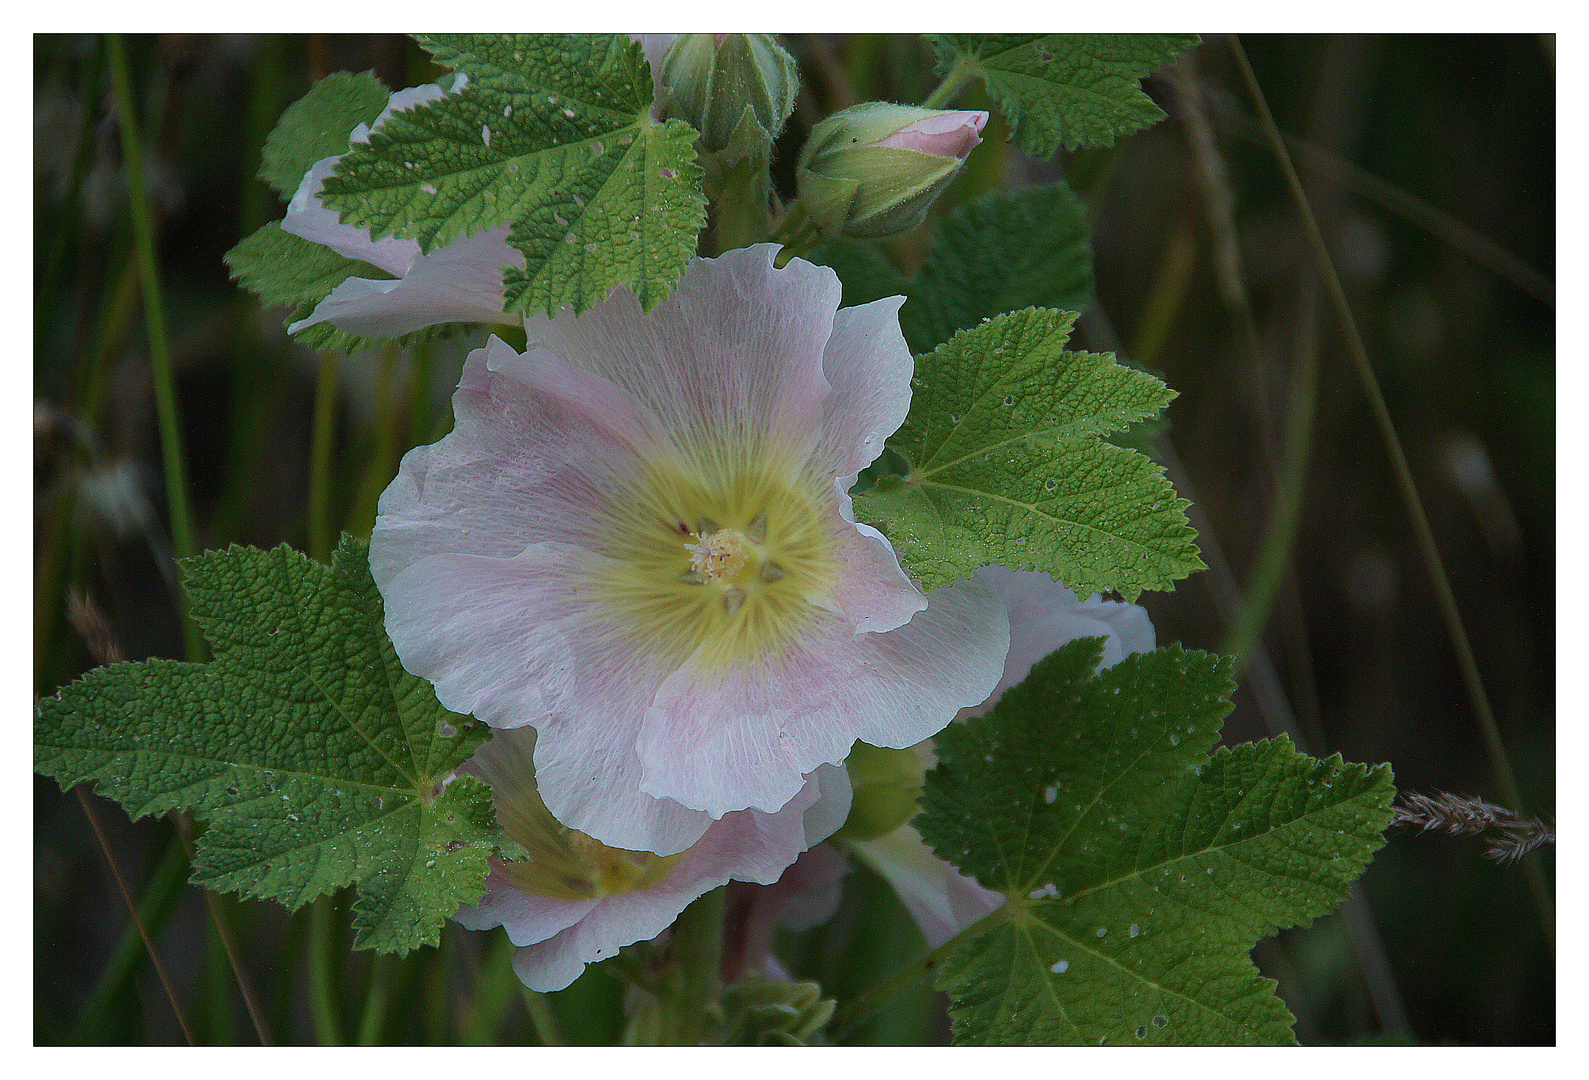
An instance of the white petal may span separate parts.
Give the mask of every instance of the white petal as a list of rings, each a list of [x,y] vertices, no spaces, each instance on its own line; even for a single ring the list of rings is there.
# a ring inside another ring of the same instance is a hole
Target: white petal
[[[752,450],[775,441],[781,450],[797,449],[802,454],[816,442],[828,383],[822,372],[823,350],[842,291],[833,271],[796,260],[780,271],[771,266],[778,246],[767,244],[730,251],[715,260],[694,260],[670,297],[646,316],[628,291],[620,289],[579,317],[533,315],[525,319],[529,343],[543,346],[562,360],[609,379],[651,410],[680,445],[717,446],[727,437]]]
[[[364,261],[399,278],[406,274],[420,252],[418,241],[388,236],[374,241],[367,230],[341,222],[338,213],[323,206],[318,195],[324,179],[331,174],[341,155],[318,160],[305,175],[291,201],[281,224],[283,230],[329,248],[346,258]]]
[[[824,354],[824,372],[833,389],[824,405],[823,434],[819,457],[837,476],[851,477],[872,462],[883,451],[885,439],[899,428],[909,410],[914,362],[900,330],[897,313],[905,298],[893,297],[837,311]]]
[[[816,781],[820,793],[818,798],[804,814],[803,827],[807,848],[813,848],[837,831],[844,823],[851,809],[853,793],[848,774],[844,766],[824,763],[815,770],[810,779]]]
[[[995,589],[1005,601],[1010,615],[1011,643],[1005,671],[986,702],[963,712],[962,716],[979,715],[989,709],[1008,688],[1024,680],[1036,662],[1071,641],[1081,637],[1102,637],[1106,639],[1099,670],[1107,668],[1129,654],[1154,648],[1154,632],[1145,609],[1118,601],[1106,601],[1095,595],[1081,602],[1074,592],[1045,573],[1010,570],[999,565],[979,568],[974,577]]]
[[[429,326],[452,322],[518,324],[522,316],[504,314],[503,274],[506,266],[524,267],[524,254],[506,245],[507,226],[460,239],[428,255],[413,254],[406,273],[396,281],[350,277],[336,287],[307,318],[287,327],[291,333],[327,321],[345,332],[374,337],[395,337]]]
[[[854,523],[853,504],[846,490],[853,482],[853,477],[844,477],[835,482],[835,496],[840,518],[851,523],[851,528],[841,528],[836,535],[836,553],[846,569],[833,589],[837,610],[857,634],[887,632],[904,625],[929,604],[927,598],[903,570],[889,541],[872,526]]]

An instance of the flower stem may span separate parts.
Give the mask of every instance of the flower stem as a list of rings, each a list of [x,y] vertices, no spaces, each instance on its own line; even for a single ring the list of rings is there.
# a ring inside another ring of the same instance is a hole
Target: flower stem
[[[389,954],[375,954],[371,960],[369,984],[366,996],[365,1005],[357,1037],[357,1046],[372,1046],[378,1043],[385,1023],[389,998],[390,977],[393,960]]]
[[[933,109],[943,109],[953,101],[958,95],[978,74],[975,63],[963,56],[953,66],[943,81],[922,103],[923,107]]]
[[[1013,909],[1006,903],[903,969],[890,979],[859,996],[838,1010],[828,1028],[828,1037],[836,1043],[900,993],[935,970],[947,957],[964,943],[1001,925],[1013,915]]]
[[[676,958],[680,977],[678,1026],[674,1033],[677,1045],[699,1045],[703,1034],[703,1021],[705,1008],[716,1001],[721,991],[720,972],[722,952],[722,932],[725,907],[726,887],[720,886],[695,901],[681,914],[675,925],[671,948]]]
[[[333,354],[327,352],[318,355],[319,368],[315,394],[308,500],[308,545],[311,556],[325,563],[330,561],[331,541],[329,525],[330,473],[330,460],[336,425],[337,362]]]
[[[169,510],[174,555],[179,561],[195,553],[182,449],[180,422],[157,263],[155,258],[153,226],[142,169],[141,143],[124,45],[119,34],[106,36],[106,47],[116,102],[128,190],[129,208],[140,273]],[[186,598],[179,600],[186,656],[190,661],[202,660],[204,649],[199,629],[187,614]]]
[[[131,920],[137,929],[147,953],[164,990],[177,1023],[188,1045],[193,1046],[196,1042],[185,1013],[140,915],[138,906],[133,899],[84,787],[79,785],[73,789],[99,844],[103,855],[126,905]]]

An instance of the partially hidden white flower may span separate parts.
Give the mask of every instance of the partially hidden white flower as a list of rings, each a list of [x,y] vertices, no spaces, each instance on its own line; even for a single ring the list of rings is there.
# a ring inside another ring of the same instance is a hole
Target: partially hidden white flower
[[[503,729],[529,725],[540,731],[534,754],[541,795],[557,819],[612,846],[672,855],[699,840],[713,820],[746,808],[775,812],[797,794],[817,765],[842,761],[856,738],[885,747],[912,746],[993,691],[1010,641],[1004,605],[992,587],[971,579],[922,595],[880,532],[855,522],[847,490],[908,412],[913,364],[897,323],[898,297],[838,311],[840,285],[832,271],[798,260],[775,270],[775,245],[760,245],[692,263],[670,298],[647,315],[623,288],[584,314],[529,317],[524,355],[496,339],[469,356],[454,403],[456,428],[438,444],[410,451],[383,497],[371,542],[371,569],[385,599],[388,631],[406,668],[432,681],[443,704]]]
[[[1010,618],[1011,644],[1001,679],[989,697],[978,705],[961,711],[963,717],[980,715],[991,709],[1006,689],[1026,679],[1034,663],[1074,639],[1099,636],[1105,639],[1100,671],[1129,655],[1154,649],[1155,633],[1145,608],[1093,595],[1084,600],[1045,573],[1012,571],[996,565],[979,569],[974,577],[996,589],[1006,603]],[[986,888],[935,855],[909,823],[881,837],[848,843],[852,852],[889,882],[922,931],[930,947],[937,947],[1004,903],[1004,894]],[[924,744],[916,749],[931,762],[931,749]]]
[[[561,989],[577,978],[586,964],[612,957],[623,945],[652,938],[668,926],[694,899],[732,879],[771,884],[810,846],[836,829],[849,808],[849,787],[842,768],[824,764],[776,814],[747,809],[724,815],[685,851],[668,856],[611,848],[554,820],[539,796],[532,759],[537,734],[531,728],[500,731],[459,770],[489,782],[497,817],[507,836],[526,849],[530,859],[504,863],[492,859],[484,897],[453,915],[460,924],[477,931],[503,926],[515,947],[514,970],[528,987],[543,992]]]
[[[1011,643],[1001,678],[985,702],[962,711],[961,717],[981,715],[990,709],[1008,688],[1026,679],[1034,663],[1071,641],[1084,637],[1105,638],[1099,671],[1112,666],[1127,655],[1155,649],[1155,632],[1146,610],[1135,604],[1106,600],[1094,593],[1083,600],[1073,591],[1043,572],[1014,571],[998,565],[977,569],[973,577],[997,591],[1007,606],[1011,630]]]
[[[319,190],[343,156],[338,155],[318,160],[301,180],[282,222],[284,231],[329,248],[348,259],[360,260],[392,275],[393,279],[346,278],[307,317],[288,326],[290,333],[327,321],[340,330],[362,336],[392,337],[440,323],[461,322],[518,325],[522,320],[518,314],[504,314],[503,270],[508,266],[525,267],[524,254],[506,244],[507,226],[476,232],[425,254],[416,240],[389,236],[374,241],[367,230],[341,221],[338,213],[323,206]],[[434,83],[396,92],[373,125],[359,124],[350,135],[350,146],[368,143],[370,132],[380,127],[392,113],[441,98],[446,91]],[[462,90],[467,78],[460,74],[453,90]]]

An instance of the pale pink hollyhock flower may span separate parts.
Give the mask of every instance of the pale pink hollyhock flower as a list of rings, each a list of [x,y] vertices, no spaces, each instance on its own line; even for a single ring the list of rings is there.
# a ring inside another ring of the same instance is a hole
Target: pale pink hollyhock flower
[[[880,533],[855,521],[847,490],[908,412],[913,362],[897,325],[898,296],[839,311],[840,284],[832,271],[798,260],[775,270],[770,243],[692,262],[671,297],[647,315],[623,288],[581,316],[528,317],[524,355],[496,339],[469,356],[454,404],[456,428],[438,444],[410,451],[383,497],[371,542],[371,570],[386,600],[387,629],[406,668],[433,681],[443,704],[505,729],[530,724],[541,732],[534,754],[542,797],[557,819],[612,846],[670,854],[694,844],[714,819],[748,807],[775,812],[795,795],[818,764],[842,761],[856,737],[885,748],[913,745],[992,692],[1004,667],[1009,623],[995,590],[969,579],[923,596]]]
[[[373,337],[399,336],[424,327],[449,322],[475,322],[517,325],[522,317],[504,314],[503,274],[506,266],[525,267],[524,255],[507,244],[508,226],[481,231],[423,255],[416,240],[390,237],[372,240],[367,230],[345,223],[320,201],[320,189],[343,155],[318,160],[303,178],[282,221],[283,230],[329,248],[346,258],[364,261],[394,276],[393,281],[351,277],[339,284],[307,317],[287,327],[291,333],[326,321],[344,332]],[[360,123],[350,135],[350,146],[368,143],[370,130],[379,128],[392,113],[441,98],[445,91],[433,83],[396,92],[372,127]],[[460,74],[454,89],[462,89],[467,79]]]
[[[650,852],[613,849],[559,823],[548,812],[537,790],[532,756],[537,736],[532,728],[500,731],[459,770],[484,779],[491,786],[494,809],[506,835],[526,849],[530,859],[505,863],[492,859],[484,896],[475,904],[462,907],[453,918],[469,929],[482,930],[503,926],[515,947],[514,970],[529,988],[543,992],[561,989],[577,978],[586,964],[609,958],[625,945],[657,936],[696,898],[730,880],[774,883],[804,850],[836,829],[849,808],[849,785],[842,768],[824,764],[776,814],[747,809],[724,815],[684,852],[665,857]]]

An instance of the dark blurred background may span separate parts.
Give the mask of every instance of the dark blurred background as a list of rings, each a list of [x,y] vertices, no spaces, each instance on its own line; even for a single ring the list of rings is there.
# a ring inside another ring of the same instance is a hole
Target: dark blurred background
[[[1253,663],[1225,733],[1239,743],[1291,723],[1311,754],[1393,764],[1402,790],[1470,794],[1504,804],[1412,528],[1289,193],[1225,38],[1212,37],[1145,85],[1169,119],[1108,148],[1031,161],[1006,142],[998,119],[940,209],[989,190],[1069,180],[1093,212],[1097,302],[1081,321],[1076,347],[1119,351],[1180,391],[1155,450],[1195,509],[1209,571],[1145,600],[1163,642],[1217,650],[1229,627],[1229,594],[1245,589],[1276,502],[1276,460],[1296,372],[1317,360],[1316,409],[1295,546]],[[1242,41],[1316,212],[1429,516],[1527,812],[1554,818],[1554,473],[1555,48],[1553,36],[1243,37]],[[315,401],[335,408],[327,506],[333,527],[365,532],[401,452],[448,430],[448,396],[472,337],[322,363],[286,338],[281,320],[228,280],[223,253],[285,207],[256,177],[260,146],[282,110],[330,70],[373,70],[394,90],[440,74],[404,37],[133,36],[127,38],[199,546],[309,544],[308,497]],[[35,693],[46,694],[101,661],[183,655],[137,263],[104,43],[95,37],[34,37]],[[1485,860],[1483,841],[1395,830],[1362,881],[1354,936],[1339,913],[1261,943],[1254,958],[1294,1011],[1303,1043],[1549,1044],[1555,1041],[1555,963],[1523,865]],[[279,1042],[366,1038],[385,1042],[534,1041],[502,941],[448,927],[441,947],[398,960],[347,954],[349,906],[339,895],[292,916],[276,905],[215,898],[263,1018]],[[79,797],[35,777],[35,1041],[167,1044],[184,1040]],[[131,824],[113,803],[88,799],[198,1042],[258,1041],[214,922],[187,875],[181,836],[167,818]],[[820,116],[861,99],[921,100],[935,83],[930,51],[914,37],[790,36],[806,82],[774,171],[787,196],[799,141]],[[851,996],[917,953],[921,939],[885,886],[858,869],[831,924],[780,941],[791,970]],[[572,1042],[611,1040],[621,985],[599,967],[549,1002]],[[939,996],[919,986],[854,1034],[855,1042],[935,1042],[948,1036]],[[925,233],[889,245],[902,268],[920,259]],[[1554,849],[1544,848],[1537,868],[1553,892]],[[989,107],[977,88],[958,107]],[[316,379],[335,374],[334,403]]]

